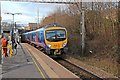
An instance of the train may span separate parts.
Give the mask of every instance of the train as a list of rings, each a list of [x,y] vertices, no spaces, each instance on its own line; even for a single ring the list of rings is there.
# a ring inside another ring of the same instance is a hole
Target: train
[[[59,24],[55,23],[54,24],[50,24],[36,30],[27,32],[22,34],[21,39],[22,37],[22,42],[25,41],[23,42],[27,42],[31,44],[34,44],[39,47],[43,48],[45,52],[49,55],[52,55],[57,56],[62,55],[66,53],[67,53],[68,49],[68,45],[67,47],[68,41],[68,36],[66,28]]]

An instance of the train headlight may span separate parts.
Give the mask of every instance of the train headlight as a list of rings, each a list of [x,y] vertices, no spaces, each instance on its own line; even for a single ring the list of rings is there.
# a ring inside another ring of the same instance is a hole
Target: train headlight
[[[68,43],[63,43],[62,47],[65,47],[67,44]]]
[[[46,45],[50,48],[51,48],[51,45],[49,44]]]

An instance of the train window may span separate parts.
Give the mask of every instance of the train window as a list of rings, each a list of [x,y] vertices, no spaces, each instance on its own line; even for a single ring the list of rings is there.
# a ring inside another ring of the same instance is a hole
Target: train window
[[[38,31],[38,42],[40,42],[40,36],[39,38],[40,34]]]
[[[32,39],[35,43],[36,39],[36,33],[34,31],[32,34],[33,38],[32,36],[33,39]]]
[[[33,33],[31,37],[32,39],[33,42]]]
[[[54,38],[55,34],[55,31],[46,31],[46,38],[48,39],[53,36]]]
[[[42,36],[41,32],[38,32],[38,40],[40,43],[42,38],[40,37]]]
[[[46,32],[46,39],[49,41],[53,42],[56,41],[54,42],[65,40],[66,38],[66,34],[65,30],[49,30],[47,31]]]
[[[65,38],[65,31],[61,30],[58,30],[57,33],[58,38]]]
[[[40,38],[42,41],[42,31],[40,34]]]
[[[32,40],[32,34],[30,32],[30,40]]]

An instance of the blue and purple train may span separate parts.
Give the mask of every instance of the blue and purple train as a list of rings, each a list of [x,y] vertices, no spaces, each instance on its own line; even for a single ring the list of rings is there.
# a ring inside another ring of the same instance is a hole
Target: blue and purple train
[[[47,54],[52,55],[60,55],[64,53],[66,53],[67,49],[68,51],[67,45],[68,41],[68,37],[66,28],[58,24],[54,24],[56,23],[52,24],[46,26],[42,28],[40,28],[36,30],[28,32],[22,34],[22,37],[24,37],[24,41],[28,42],[32,44],[34,44],[39,47],[42,47]]]

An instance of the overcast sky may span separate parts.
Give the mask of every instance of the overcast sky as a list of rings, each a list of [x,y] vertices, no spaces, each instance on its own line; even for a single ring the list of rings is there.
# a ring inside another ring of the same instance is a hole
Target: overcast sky
[[[2,21],[5,22],[12,22],[13,18],[12,15],[4,14],[8,12],[11,13],[22,13],[22,15],[15,15],[15,22],[19,23],[26,24],[30,22],[37,22],[37,18],[38,20],[37,15],[38,15],[37,12],[39,7],[39,14],[40,20],[44,17],[48,16],[48,15],[54,11],[57,7],[62,7],[65,5],[61,4],[53,4],[47,3],[49,4],[41,3],[42,4],[38,3],[26,2],[19,2],[5,1],[1,1],[1,9]]]
[[[2,21],[5,22],[12,22],[12,15],[8,15],[4,13],[10,12],[8,13],[22,13],[22,15],[15,15],[15,22],[23,24],[26,24],[30,22],[35,22],[39,21],[37,20],[38,18],[37,13],[38,7],[39,9],[39,16],[40,20],[45,17],[49,15],[51,13],[58,7],[64,7],[64,4],[55,4],[47,3],[49,4],[41,3],[42,4],[38,3],[26,2],[20,2],[6,1],[1,1],[1,9]],[[110,0],[111,1],[119,1],[117,0]],[[67,0],[65,1],[69,1],[71,0]],[[87,1],[91,1],[93,0],[89,0]],[[105,1],[109,1],[109,0],[105,0]],[[60,1],[61,1],[61,0],[57,0]],[[66,0],[63,0],[64,1]]]

